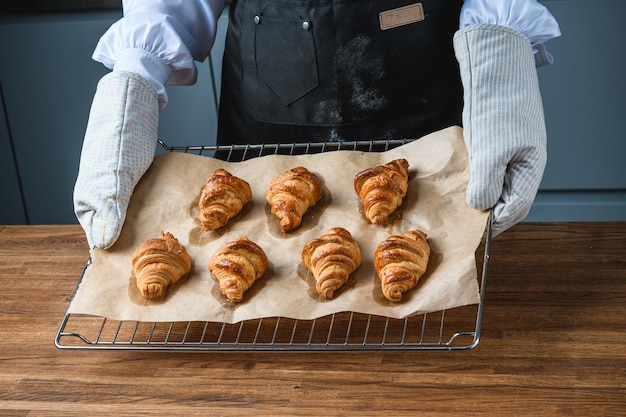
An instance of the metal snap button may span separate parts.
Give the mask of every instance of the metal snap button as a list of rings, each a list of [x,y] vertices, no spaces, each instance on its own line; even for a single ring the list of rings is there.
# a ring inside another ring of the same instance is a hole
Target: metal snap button
[[[256,25],[260,24],[261,18],[260,20],[260,16],[256,15],[254,16],[254,20],[255,24],[258,24]]]
[[[308,31],[310,28],[310,22],[308,21],[303,21],[302,24],[302,29],[306,31]]]

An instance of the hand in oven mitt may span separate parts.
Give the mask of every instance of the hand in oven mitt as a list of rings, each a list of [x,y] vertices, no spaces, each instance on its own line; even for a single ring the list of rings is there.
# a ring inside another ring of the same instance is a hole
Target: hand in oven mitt
[[[74,211],[86,235],[90,248],[107,248],[114,244],[120,234],[126,215],[128,205],[135,186],[152,162],[156,146],[159,111],[157,94],[153,87],[139,75],[128,72],[114,71],[101,78],[93,100],[83,144],[78,175],[74,190]]]
[[[497,235],[525,218],[531,207],[539,187],[547,159],[545,122],[533,52],[530,41],[516,30],[493,24],[474,24],[459,30],[454,37],[454,50],[459,63],[464,92],[463,126],[464,136],[470,159],[470,179],[467,190],[467,202],[471,207],[483,210],[493,208],[493,236]]]

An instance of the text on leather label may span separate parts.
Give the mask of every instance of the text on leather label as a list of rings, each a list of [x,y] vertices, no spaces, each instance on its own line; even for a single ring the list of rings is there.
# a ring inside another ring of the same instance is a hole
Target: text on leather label
[[[424,13],[422,3],[417,3],[384,11],[379,13],[380,30],[386,30],[406,25],[424,20]]]

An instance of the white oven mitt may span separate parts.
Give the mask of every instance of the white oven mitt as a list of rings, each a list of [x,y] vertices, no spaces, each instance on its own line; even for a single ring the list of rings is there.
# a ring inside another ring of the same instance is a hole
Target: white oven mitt
[[[540,185],[547,159],[546,129],[533,51],[529,39],[515,30],[494,24],[474,24],[459,30],[454,37],[454,46],[464,90],[463,129],[470,160],[470,179],[467,189],[467,203],[474,208],[484,210],[493,208],[494,223],[492,232],[494,236],[513,226],[527,216]]]
[[[90,248],[108,248],[117,240],[126,216],[127,208],[134,188],[153,160],[157,139],[159,110],[157,93],[151,85],[139,75],[128,72],[113,71],[101,78],[93,100],[83,144],[78,175],[74,190],[74,211],[86,235]]]

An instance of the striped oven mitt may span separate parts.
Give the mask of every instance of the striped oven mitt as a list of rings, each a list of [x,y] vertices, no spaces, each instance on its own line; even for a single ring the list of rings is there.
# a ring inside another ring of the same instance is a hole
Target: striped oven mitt
[[[454,46],[464,89],[464,102],[463,117],[464,137],[470,160],[470,179],[467,189],[467,202],[471,207],[483,210],[493,208],[493,236],[499,234],[525,218],[531,207],[539,187],[547,160],[546,129],[533,51],[529,40],[516,30],[493,24],[474,24],[457,31],[454,37]]]

